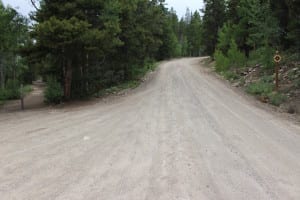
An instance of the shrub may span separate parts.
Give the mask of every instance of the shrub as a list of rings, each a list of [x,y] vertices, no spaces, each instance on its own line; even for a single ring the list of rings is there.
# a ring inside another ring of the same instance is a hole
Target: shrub
[[[230,47],[228,51],[228,56],[230,67],[244,67],[246,62],[246,56],[240,51],[239,50],[235,41],[233,40],[232,39],[230,46]]]
[[[52,103],[57,104],[61,103],[61,102],[63,98],[63,90],[60,84],[55,78],[51,77],[49,77],[47,82],[47,86],[45,92],[45,102],[48,103]]]
[[[238,74],[232,71],[226,71],[221,74],[223,75],[225,79],[232,81],[238,80],[240,78]]]
[[[235,41],[233,40],[231,40],[230,49],[229,47],[228,53],[227,51],[228,56],[224,55],[222,51],[220,50],[216,50],[214,57],[216,61],[216,70],[219,72],[230,70],[228,69],[232,67],[238,68],[236,67],[244,67],[246,63],[246,56],[240,51],[239,50]]]
[[[150,70],[150,71],[154,71],[156,69],[157,65],[155,61],[156,60],[151,59],[147,59],[144,61],[144,65],[148,71],[147,72]]]
[[[246,90],[248,93],[260,96],[261,97],[262,97],[268,101],[273,105],[278,106],[280,105],[287,100],[287,97],[283,94],[277,92],[273,92],[272,76],[264,76],[259,82],[253,83],[248,86]]]
[[[154,60],[150,59],[145,59],[143,64],[139,65],[132,65],[131,68],[131,79],[136,80],[138,80],[145,76],[149,71],[154,71],[157,65],[156,64]]]
[[[252,51],[251,51],[249,55],[249,57],[247,61],[247,65],[250,66],[254,66],[258,64],[262,64],[261,61],[261,52],[260,52],[256,50]]]
[[[15,80],[8,80],[6,84],[6,99],[9,100],[16,99],[20,98],[20,92],[19,90],[20,86],[19,81]]]
[[[266,47],[262,47],[256,50],[251,52],[248,61],[248,65],[254,65],[258,64],[262,65],[264,69],[272,69],[274,66],[273,58],[274,56],[275,50],[269,46],[264,46]]]
[[[6,84],[6,88],[4,89],[0,89],[0,100],[4,101],[5,100],[11,100],[20,98],[19,82],[15,80],[8,80]]]
[[[261,95],[266,96],[270,93],[272,92],[273,86],[272,84],[260,81],[259,82],[253,83],[249,85],[246,89],[247,92],[251,94],[257,95]]]
[[[225,54],[227,53],[230,47],[230,44],[232,40],[234,33],[233,35],[234,30],[232,25],[229,23],[225,23],[221,29],[219,30],[218,35],[218,41],[217,48],[222,52]]]
[[[280,93],[276,92],[271,92],[273,93],[269,93],[268,96],[269,99],[271,104],[277,106],[281,105],[283,103],[287,100],[287,97],[284,95]]]
[[[8,93],[7,95],[7,90],[3,89],[0,89],[0,101],[3,100],[1,101],[7,100],[7,99]]]
[[[214,58],[216,62],[216,71],[220,72],[225,71],[229,69],[229,60],[220,50],[216,50],[215,55],[214,53]]]
[[[262,77],[261,76],[261,81],[265,83],[269,83],[272,84],[274,80],[274,76],[272,75],[266,75]]]

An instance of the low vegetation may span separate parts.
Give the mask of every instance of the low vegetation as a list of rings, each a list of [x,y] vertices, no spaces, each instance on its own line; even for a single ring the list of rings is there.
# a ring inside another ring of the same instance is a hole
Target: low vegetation
[[[210,9],[204,17],[217,18],[212,14],[221,8],[225,7],[224,19],[221,24],[219,20],[214,23],[219,24],[220,29],[214,33],[218,39],[214,42],[215,51],[213,57],[215,61],[215,70],[219,73],[226,79],[230,80],[235,85],[244,88],[247,93],[257,96],[262,101],[277,106],[281,106],[288,103],[288,111],[292,105],[297,105],[300,99],[299,85],[300,77],[300,56],[299,52],[300,46],[299,41],[296,36],[299,31],[299,21],[295,21],[299,13],[294,2],[289,0],[281,1],[261,1],[229,0],[226,5],[222,0],[218,3],[211,1],[207,2],[206,9]],[[275,64],[273,60],[276,50],[279,50],[282,57],[279,74],[280,84],[279,90],[275,91],[274,74]],[[293,110],[297,110],[296,106]]]
[[[5,88],[4,89],[0,89],[0,105],[3,105],[6,101],[11,100],[13,100],[20,99],[21,95],[21,93],[24,97],[32,91],[32,86],[30,85],[26,85],[23,87],[21,87],[18,81],[16,81],[8,80]]]
[[[123,91],[127,89],[133,89],[138,87],[142,81],[142,80],[146,75],[147,73],[155,71],[155,70],[158,65],[156,62],[149,60],[148,62],[144,64],[144,67],[140,68],[141,70],[134,72],[136,73],[132,76],[134,77],[133,79],[108,88],[105,88],[98,91],[95,95],[95,96],[99,98],[99,97],[110,94],[115,94],[119,92]]]
[[[45,96],[45,102],[51,104],[51,103],[56,104],[58,104],[62,102],[63,98],[63,89],[60,84],[56,79],[52,77],[48,77],[47,82],[47,83],[44,96]]]
[[[21,91],[21,87],[18,81],[8,80],[5,88],[4,89],[0,89],[0,100],[4,101],[9,100],[19,99],[21,94],[25,95],[31,92],[32,90],[32,89],[31,85],[27,85],[22,88],[22,90]]]

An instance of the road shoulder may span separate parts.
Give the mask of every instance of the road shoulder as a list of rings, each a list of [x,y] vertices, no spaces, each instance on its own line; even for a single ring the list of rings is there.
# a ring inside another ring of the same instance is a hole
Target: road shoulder
[[[198,69],[200,73],[206,74],[208,75],[215,80],[220,82],[226,86],[228,88],[229,88],[241,96],[245,99],[250,103],[255,106],[266,111],[267,112],[274,114],[273,115],[292,122],[298,125],[300,125],[300,113],[290,114],[286,112],[285,112],[279,107],[274,106],[266,103],[264,103],[258,100],[257,97],[251,95],[247,93],[243,87],[237,87],[232,83],[228,80],[227,80],[213,69],[213,64],[207,56],[205,59],[201,59],[198,64]]]

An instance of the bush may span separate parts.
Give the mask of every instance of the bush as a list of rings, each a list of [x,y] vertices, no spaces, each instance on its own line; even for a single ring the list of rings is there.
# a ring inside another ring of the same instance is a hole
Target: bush
[[[235,41],[233,40],[232,39],[229,50],[228,51],[228,56],[230,67],[244,67],[246,62],[246,56],[240,51],[239,50]]]
[[[214,53],[214,58],[216,62],[216,71],[220,72],[225,71],[229,69],[229,60],[220,50],[216,50],[215,55]]]
[[[11,100],[20,98],[19,82],[17,81],[12,80],[8,80],[6,84],[6,88],[4,89],[0,89],[0,100],[4,101],[7,100]]]
[[[47,86],[45,92],[45,101],[46,103],[50,103],[59,104],[63,99],[63,90],[60,84],[55,78],[51,77],[49,79],[48,77]]]
[[[247,65],[250,66],[255,66],[259,64],[263,64],[261,62],[261,54],[260,56],[261,52],[260,52],[256,50],[257,51],[251,51],[249,55],[249,57],[247,61]]]
[[[19,99],[20,97],[20,86],[19,81],[15,80],[8,80],[6,84],[6,99],[8,100]]]
[[[3,89],[0,89],[0,101],[3,100],[1,101],[7,100],[8,94],[7,95],[7,90]]]
[[[230,70],[228,69],[232,67],[236,68],[239,67],[244,67],[246,63],[246,56],[241,52],[239,50],[235,41],[233,40],[232,39],[228,53],[227,51],[228,56],[224,55],[222,51],[218,50],[215,51],[214,57],[216,61],[216,70],[219,72]]]
[[[287,97],[284,95],[280,93],[275,92],[271,92],[273,93],[268,94],[268,98],[269,98],[271,104],[277,106],[281,105],[283,103],[287,100]]]
[[[262,77],[261,76],[261,81],[265,83],[273,84],[274,78],[274,76],[272,75],[266,75]]]
[[[217,48],[222,51],[225,55],[227,53],[230,47],[230,44],[232,40],[234,33],[233,35],[234,30],[232,24],[228,23],[225,23],[221,29],[219,30],[218,35],[218,41]]]
[[[224,77],[224,78],[228,80],[233,81],[240,79],[240,76],[236,73],[232,71],[226,71],[221,73]]]
[[[258,95],[266,96],[270,93],[272,92],[273,86],[272,84],[260,81],[259,82],[253,83],[249,85],[246,89],[247,92],[251,94]]]
[[[273,87],[272,80],[273,80],[272,76],[264,76],[259,82],[253,83],[248,86],[246,90],[248,93],[260,96],[261,97],[263,97],[263,99],[267,99],[266,103],[267,102],[271,103],[273,105],[278,106],[280,105],[287,100],[287,97],[283,94],[277,92],[273,92]]]
[[[146,67],[147,71],[147,72],[143,74],[145,75],[148,71],[154,71],[156,69],[157,65],[155,61],[156,60],[150,59],[146,59],[144,62],[144,66]]]
[[[275,51],[274,49],[268,46],[264,46],[266,47],[262,47],[254,51],[250,52],[250,55],[248,61],[248,65],[252,66],[258,64],[262,65],[264,69],[273,69],[274,67],[273,56],[274,58]]]
[[[145,59],[143,64],[139,65],[132,65],[131,68],[131,75],[130,79],[134,80],[138,80],[145,76],[149,71],[154,71],[157,65],[156,64],[154,60],[150,59]]]

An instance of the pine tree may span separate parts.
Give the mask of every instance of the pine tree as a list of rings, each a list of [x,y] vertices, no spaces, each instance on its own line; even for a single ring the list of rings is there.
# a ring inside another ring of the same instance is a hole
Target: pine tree
[[[291,45],[295,50],[299,52],[300,50],[300,42],[299,38],[300,32],[300,3],[299,1],[291,0],[285,0],[288,7],[289,12],[289,17],[287,29],[287,38],[290,43],[290,47]]]
[[[205,8],[203,11],[204,12],[203,21],[203,44],[205,49],[205,53],[209,54],[207,55],[211,55],[214,53],[217,43],[217,37],[219,29],[223,26],[223,22],[224,23],[226,18],[225,11],[225,1],[223,0],[204,0]]]
[[[239,21],[239,16],[237,14],[238,10],[238,6],[239,6],[241,0],[227,0],[226,3],[226,7],[227,7],[226,11],[227,21],[232,24],[237,24]]]
[[[227,52],[230,47],[230,44],[232,40],[234,37],[234,31],[233,26],[230,21],[228,23],[227,21],[219,31],[218,36],[218,40],[217,49],[221,51],[222,53],[226,55]]]
[[[85,0],[67,1],[63,1],[44,0],[41,5],[41,9],[37,11],[35,18],[37,23],[35,24],[33,34],[36,40],[36,46],[47,54],[57,57],[58,61],[57,63],[61,66],[60,71],[63,78],[64,92],[65,99],[70,99],[72,94],[72,88],[73,76],[76,72],[82,77],[87,70],[89,63],[89,59],[93,57],[102,57],[116,46],[121,44],[117,36],[120,31],[118,22],[117,1],[109,1],[109,2],[100,0],[90,1]],[[82,82],[81,86],[88,84]]]
[[[191,21],[188,27],[187,32],[187,37],[189,45],[189,51],[191,56],[199,56],[201,53],[202,32],[202,21],[200,15],[198,11],[194,12],[191,18]]]
[[[1,29],[0,36],[0,88],[4,90],[6,79],[13,79],[15,82],[22,70],[20,65],[22,64],[20,61],[21,59],[18,52],[21,46],[23,46],[28,38],[28,29],[27,20],[22,16],[14,9],[9,7],[5,7],[0,0],[0,31]]]

